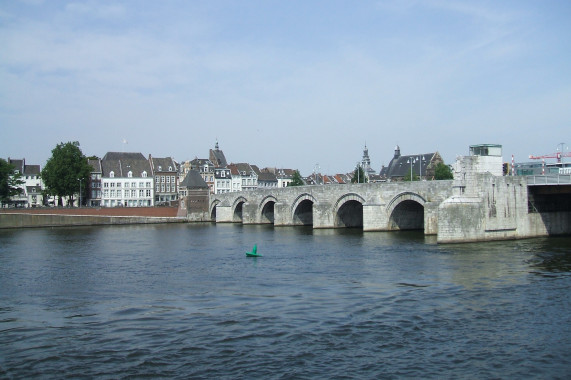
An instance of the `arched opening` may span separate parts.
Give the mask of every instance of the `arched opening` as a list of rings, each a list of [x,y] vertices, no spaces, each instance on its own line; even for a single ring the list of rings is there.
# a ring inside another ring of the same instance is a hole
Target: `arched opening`
[[[275,202],[273,201],[269,201],[263,206],[261,218],[261,223],[268,224],[274,224],[274,210]]]
[[[339,209],[336,216],[335,228],[363,228],[363,205],[359,201],[353,200],[349,200],[342,205]]]
[[[233,222],[243,222],[243,214],[242,216],[243,204],[246,202],[239,202],[236,206],[234,210],[233,218]]]
[[[413,200],[405,200],[397,205],[394,209],[391,215],[389,224],[391,229],[398,230],[424,230],[424,207],[419,203]]]
[[[212,209],[210,217],[211,219],[211,221],[216,221],[216,207],[215,205]]]
[[[294,211],[293,220],[293,225],[313,225],[313,201],[306,199],[301,201]]]

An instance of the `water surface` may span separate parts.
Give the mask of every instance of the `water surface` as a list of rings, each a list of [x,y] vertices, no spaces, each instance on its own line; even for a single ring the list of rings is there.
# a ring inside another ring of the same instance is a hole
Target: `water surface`
[[[567,378],[571,372],[571,293],[571,238],[549,238],[479,244],[436,245],[434,238],[417,233],[388,233],[284,227],[198,224],[7,230],[0,231],[0,378],[109,378],[142,377],[232,379],[259,377],[280,379],[367,378]],[[255,243],[262,258],[244,257]]]

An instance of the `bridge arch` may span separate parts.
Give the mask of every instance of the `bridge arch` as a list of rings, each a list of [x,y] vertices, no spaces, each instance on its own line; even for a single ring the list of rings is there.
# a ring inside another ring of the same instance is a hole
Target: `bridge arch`
[[[216,221],[216,212],[217,206],[221,204],[221,201],[218,199],[216,199],[212,201],[209,208],[209,213],[211,221]]]
[[[247,201],[246,197],[240,196],[233,202],[232,209],[232,222],[243,222],[243,206]]]
[[[274,207],[277,202],[277,198],[271,195],[270,195],[263,198],[259,205],[259,210],[261,210],[260,221],[264,224],[274,224],[275,219],[274,216]]]
[[[294,201],[291,208],[292,221],[293,225],[313,225],[313,207],[317,202],[315,198],[311,194],[303,193],[298,196]]]
[[[356,193],[348,193],[339,198],[333,207],[334,213],[334,228],[363,228],[363,205],[366,200]]]
[[[424,230],[424,206],[427,202],[425,198],[418,194],[411,192],[404,192],[395,196],[387,205],[387,214],[389,218],[388,228],[392,230]]]

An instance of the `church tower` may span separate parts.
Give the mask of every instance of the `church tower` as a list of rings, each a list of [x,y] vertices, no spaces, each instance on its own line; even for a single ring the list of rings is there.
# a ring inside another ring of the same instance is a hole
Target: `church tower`
[[[365,146],[361,163],[361,165],[363,169],[367,176],[369,176],[373,174],[376,174],[375,170],[371,168],[371,162],[366,144],[365,145]]]

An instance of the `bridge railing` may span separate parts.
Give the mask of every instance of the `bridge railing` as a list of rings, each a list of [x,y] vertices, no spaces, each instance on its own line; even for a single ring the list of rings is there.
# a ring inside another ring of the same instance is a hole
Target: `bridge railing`
[[[543,185],[554,185],[571,184],[571,175],[563,174],[558,174],[554,175],[545,175],[529,176],[527,177],[528,181],[528,185],[532,186]]]

